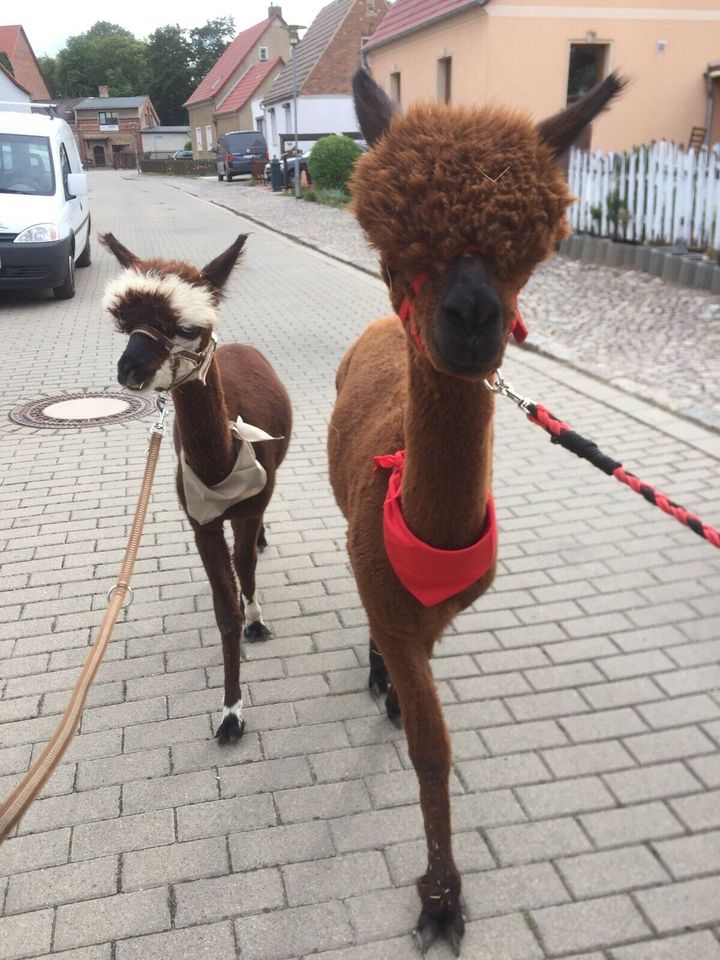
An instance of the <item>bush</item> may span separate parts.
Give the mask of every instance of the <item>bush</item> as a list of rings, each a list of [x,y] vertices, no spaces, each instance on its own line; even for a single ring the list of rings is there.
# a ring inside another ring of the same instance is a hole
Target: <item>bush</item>
[[[304,190],[302,195],[304,200],[311,202],[316,202],[317,198],[315,190],[310,188]]]
[[[320,190],[329,189],[341,190],[347,193],[348,184],[355,163],[361,152],[355,141],[342,135],[332,135],[323,138],[317,142],[313,148],[308,161],[309,172],[314,185]]]
[[[341,208],[346,206],[350,201],[350,196],[345,190],[336,188],[330,188],[322,189],[318,188],[315,192],[315,198],[318,204]]]

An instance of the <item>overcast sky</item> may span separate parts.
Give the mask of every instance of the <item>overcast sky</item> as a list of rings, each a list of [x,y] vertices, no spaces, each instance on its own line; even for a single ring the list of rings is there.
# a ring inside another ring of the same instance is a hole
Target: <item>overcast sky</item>
[[[174,0],[124,0],[119,4],[109,6],[104,10],[99,7],[91,8],[89,4],[64,4],[43,0],[23,8],[18,20],[19,11],[2,17],[4,23],[21,23],[36,56],[48,55],[53,57],[64,46],[68,37],[85,32],[98,20],[106,20],[118,24],[132,33],[139,39],[144,39],[158,27],[178,23],[184,28],[200,26],[209,20],[225,16],[233,16],[237,33],[266,18],[269,4],[266,0],[238,0],[234,4],[228,0],[207,0],[202,4],[178,3]],[[308,26],[327,0],[279,0],[286,23]]]

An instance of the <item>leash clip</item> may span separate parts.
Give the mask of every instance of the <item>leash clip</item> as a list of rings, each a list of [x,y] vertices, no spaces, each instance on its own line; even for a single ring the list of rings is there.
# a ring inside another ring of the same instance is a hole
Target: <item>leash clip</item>
[[[152,426],[150,431],[151,435],[156,434],[163,436],[165,431],[165,419],[167,414],[169,397],[166,391],[158,391],[155,398],[156,406],[159,415],[157,420]]]
[[[487,379],[483,379],[483,385],[492,393],[507,397],[515,403],[523,412],[528,413],[532,401],[517,394],[509,383],[503,378],[501,368],[498,368],[494,374],[496,383],[492,384]]]

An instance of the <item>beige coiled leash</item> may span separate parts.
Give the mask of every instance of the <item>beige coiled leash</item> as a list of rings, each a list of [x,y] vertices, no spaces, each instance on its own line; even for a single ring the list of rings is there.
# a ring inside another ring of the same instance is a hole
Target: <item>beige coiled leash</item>
[[[68,705],[46,748],[22,780],[0,806],[0,844],[4,841],[24,814],[56,767],[78,729],[88,691],[102,660],[127,593],[130,589],[130,581],[140,542],[162,439],[165,431],[164,422],[167,409],[167,395],[159,393],[156,401],[160,416],[151,429],[146,465],[132,526],[120,571],[115,585],[109,593],[109,602],[96,639],[74,688]]]

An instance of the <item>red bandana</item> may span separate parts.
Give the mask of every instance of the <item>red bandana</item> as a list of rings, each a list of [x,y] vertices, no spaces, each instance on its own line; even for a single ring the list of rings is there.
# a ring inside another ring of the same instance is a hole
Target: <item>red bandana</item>
[[[373,457],[375,468],[392,468],[383,510],[383,528],[386,553],[399,580],[410,593],[426,607],[433,606],[467,588],[487,572],[494,562],[497,546],[497,531],[493,499],[489,495],[484,530],[479,540],[469,547],[458,550],[443,550],[435,548],[418,539],[407,527],[402,513],[401,502],[402,473],[405,461],[405,450],[399,450],[395,454]]]

